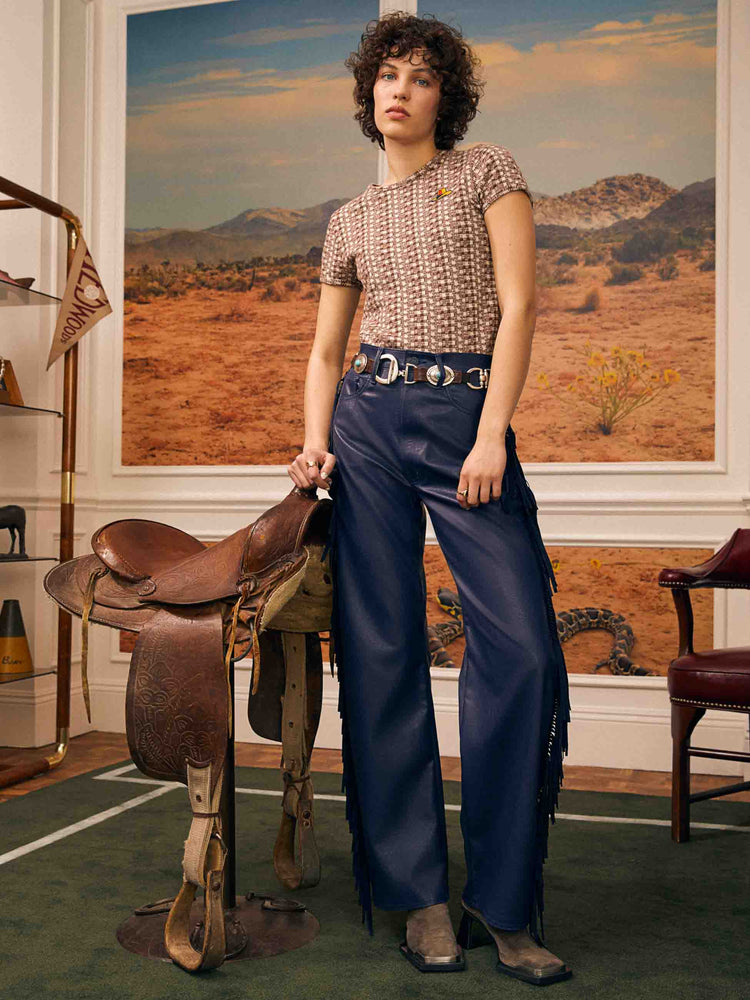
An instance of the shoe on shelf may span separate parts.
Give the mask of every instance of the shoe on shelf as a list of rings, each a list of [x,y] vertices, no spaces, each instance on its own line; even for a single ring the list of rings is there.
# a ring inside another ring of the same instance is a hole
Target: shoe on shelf
[[[533,940],[527,929],[517,930],[505,930],[494,927],[487,922],[480,911],[470,906],[462,898],[461,903],[463,913],[457,937],[458,945],[467,950],[494,942],[498,952],[497,971],[532,984],[542,986],[568,979],[572,976],[572,970],[556,956]]]
[[[407,915],[405,940],[400,944],[400,950],[411,963],[421,972],[446,972],[461,971],[465,969],[465,960],[462,949],[458,944],[449,915],[447,903],[440,903],[408,911]]]

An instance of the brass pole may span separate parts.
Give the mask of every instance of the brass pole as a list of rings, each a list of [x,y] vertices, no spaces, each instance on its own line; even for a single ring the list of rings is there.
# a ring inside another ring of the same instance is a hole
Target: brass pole
[[[61,563],[73,559],[74,537],[76,441],[77,436],[78,342],[64,354],[63,426],[62,430],[61,461],[60,544],[59,553]],[[72,615],[58,606],[57,690],[56,709],[57,749],[47,760],[50,768],[59,765],[66,755],[69,743],[71,675],[72,629]],[[80,236],[80,224],[65,217],[67,240],[66,280],[69,275],[73,258]]]

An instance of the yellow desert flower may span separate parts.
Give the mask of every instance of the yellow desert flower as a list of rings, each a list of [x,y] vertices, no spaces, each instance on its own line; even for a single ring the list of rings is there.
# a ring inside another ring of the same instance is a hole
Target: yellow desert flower
[[[546,387],[550,386],[549,385],[549,380],[547,375],[543,371],[537,375],[537,379],[540,384]]]
[[[669,367],[659,371],[649,370],[650,365],[646,358],[647,349],[644,343],[640,349],[627,349],[619,344],[606,348],[595,348],[588,339],[585,350],[575,349],[579,355],[583,355],[589,370],[587,374],[576,373],[567,384],[565,395],[560,391],[561,387],[550,383],[545,372],[537,376],[538,381],[558,399],[593,407],[598,413],[596,428],[604,434],[611,434],[615,425],[640,407],[650,402],[680,378],[679,370]]]
[[[591,560],[590,558],[590,564],[593,568],[597,570],[601,568],[601,562],[600,560],[596,558],[592,558]]]

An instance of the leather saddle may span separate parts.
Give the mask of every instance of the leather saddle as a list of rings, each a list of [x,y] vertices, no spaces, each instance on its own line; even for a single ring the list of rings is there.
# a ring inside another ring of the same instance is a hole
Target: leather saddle
[[[221,542],[208,546],[182,530],[163,523],[138,519],[117,520],[97,529],[92,538],[93,552],[56,565],[45,577],[44,589],[62,608],[82,618],[82,685],[89,721],[91,717],[87,667],[89,622],[139,633],[132,655],[126,694],[126,732],[133,762],[147,776],[186,783],[193,817],[183,857],[183,884],[169,912],[165,930],[165,945],[172,960],[188,971],[218,967],[226,956],[223,898],[225,847],[222,837],[220,807],[231,722],[230,663],[252,653],[253,663],[248,712],[250,725],[259,736],[282,744],[281,767],[284,785],[281,824],[273,852],[274,869],[281,884],[290,889],[316,885],[321,874],[313,830],[313,793],[309,764],[322,704],[322,658],[319,632],[330,630],[332,583],[325,545],[334,501],[295,486],[284,500]],[[200,951],[190,941],[189,912],[199,886],[204,889],[203,933]]]

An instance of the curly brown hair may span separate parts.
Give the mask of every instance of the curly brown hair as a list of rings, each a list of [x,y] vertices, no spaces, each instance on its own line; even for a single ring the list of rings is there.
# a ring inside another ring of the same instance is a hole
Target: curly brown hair
[[[361,38],[358,50],[351,53],[344,63],[353,73],[356,81],[353,96],[359,109],[354,116],[365,135],[384,149],[384,137],[375,124],[373,88],[382,61],[389,56],[399,58],[409,55],[414,49],[421,48],[424,60],[439,76],[441,95],[434,137],[436,149],[451,149],[465,134],[469,123],[474,117],[485,83],[475,75],[480,61],[463,38],[460,31],[428,14],[421,17],[401,11],[394,11],[368,22]]]

